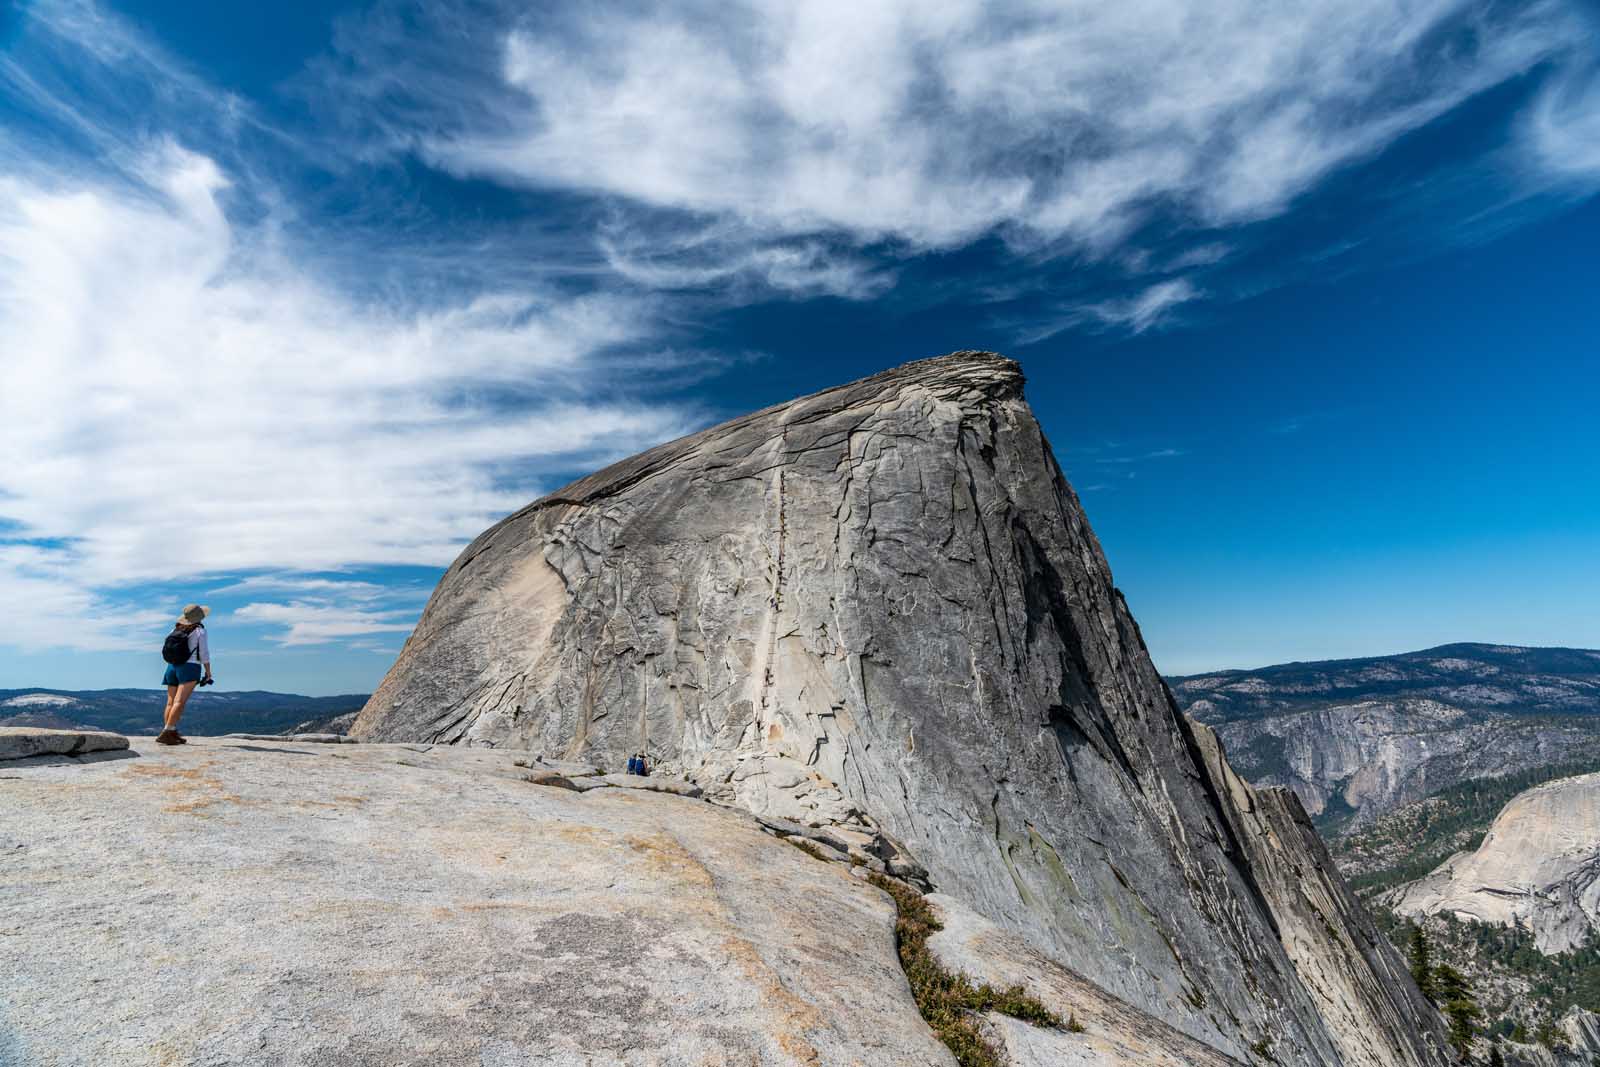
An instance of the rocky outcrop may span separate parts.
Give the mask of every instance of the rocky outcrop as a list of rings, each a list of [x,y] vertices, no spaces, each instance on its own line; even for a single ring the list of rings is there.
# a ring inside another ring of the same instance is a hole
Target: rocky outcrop
[[[698,783],[712,799],[799,823],[883,831],[919,861],[938,888],[1117,998],[1227,1055],[1246,1060],[1264,1047],[1280,1065],[1441,1063],[1436,1029],[1372,1012],[1360,1033],[1324,1003],[1286,939],[1294,929],[1263,879],[1230,790],[1156,673],[1099,548],[1024,399],[1018,366],[991,354],[966,352],[910,365],[746,417],[629,459],[537,501],[480,536],[445,573],[408,645],[351,730],[359,738],[525,748],[614,767],[646,748],[662,771]],[[1383,944],[1328,959],[1354,986],[1407,984]]]
[[[1377,817],[1466,780],[1495,777],[1587,759],[1600,763],[1600,718],[1538,719],[1471,712],[1426,700],[1340,705],[1255,721],[1231,722],[1216,727],[1231,753],[1239,752],[1238,769],[1257,784],[1290,786],[1325,826],[1347,831],[1370,825]]]
[[[1428,876],[1390,893],[1385,900],[1397,913],[1416,916],[1442,914],[1503,926],[1520,925],[1533,933],[1536,946],[1545,953],[1558,953],[1583,945],[1600,927],[1600,774],[1590,774],[1547,783],[1520,794],[1504,807],[1475,852],[1457,854]]]
[[[0,727],[0,761],[46,756],[74,756],[127,749],[130,745],[126,737],[108,732],[50,729],[30,727]]]
[[[1256,784],[1292,787],[1324,830],[1360,828],[1385,813],[1464,780],[1500,776],[1600,755],[1600,651],[1459,644],[1394,656],[1288,665],[1171,679],[1180,707],[1218,731],[1237,770]]]
[[[1555,1041],[1553,1045],[1501,1041],[1499,1045],[1507,1067],[1593,1067],[1600,1057],[1600,1015],[1573,1006],[1555,1024]],[[1487,1059],[1489,1043],[1480,1039],[1474,1051]]]

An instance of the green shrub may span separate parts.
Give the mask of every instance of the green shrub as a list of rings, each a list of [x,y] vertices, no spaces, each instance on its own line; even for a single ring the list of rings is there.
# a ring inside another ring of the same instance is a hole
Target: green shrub
[[[1040,1027],[1060,1027],[1070,1032],[1083,1031],[1074,1016],[1065,1022],[1019,985],[998,990],[987,983],[974,983],[967,975],[945,969],[927,947],[928,936],[942,927],[923,895],[899,882],[872,873],[867,881],[890,894],[897,906],[896,933],[897,950],[917,1007],[937,1036],[950,1050],[962,1067],[997,1067],[1003,1060],[984,1037],[974,1012],[996,1011]]]
[[[826,862],[830,860],[829,856],[825,854],[819,846],[807,839],[796,836],[790,836],[782,839],[816,859]]]

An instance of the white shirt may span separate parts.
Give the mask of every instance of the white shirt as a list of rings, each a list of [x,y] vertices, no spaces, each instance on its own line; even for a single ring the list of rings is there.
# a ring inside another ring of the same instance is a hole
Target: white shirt
[[[209,650],[206,632],[203,626],[198,626],[188,634],[188,646],[191,659],[196,659],[208,667],[210,663]]]

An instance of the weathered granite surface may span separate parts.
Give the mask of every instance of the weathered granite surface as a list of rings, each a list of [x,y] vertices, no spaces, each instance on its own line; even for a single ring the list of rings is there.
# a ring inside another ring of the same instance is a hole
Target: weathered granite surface
[[[55,755],[70,756],[127,749],[129,745],[128,739],[122,735],[99,731],[63,730],[32,727],[0,727],[0,761]]]
[[[1372,1029],[1354,1034],[1305,979],[1304,951],[1284,943],[1286,897],[1264,892],[1255,845],[1239,840],[1240,816],[1154,668],[1084,516],[1024,399],[1018,365],[989,353],[966,352],[916,363],[764,411],[628,459],[539,500],[481,535],[448,570],[400,657],[351,730],[358,738],[517,747],[620,766],[630,752],[648,750],[662,772],[697,782],[711,798],[803,824],[878,827],[903,844],[940,889],[1128,1003],[1236,1059],[1264,1040],[1279,1065],[1370,1063],[1352,1050],[1369,1043],[1393,1051],[1392,1065],[1443,1063],[1435,1031],[1404,1017],[1364,1016]],[[1356,988],[1410,983],[1385,945],[1327,959]]]
[[[1495,925],[1522,925],[1534,934],[1536,947],[1550,955],[1578,947],[1600,928],[1600,774],[1589,774],[1539,785],[1514,797],[1498,814],[1476,852],[1456,854],[1428,876],[1391,892],[1385,900],[1396,912],[1405,915],[1449,914]]]
[[[355,743],[354,739],[345,735],[330,733],[300,733],[278,734],[230,733],[221,736],[232,739],[282,741],[286,740],[301,743],[321,743],[326,744]]]
[[[599,776],[599,780],[610,786],[627,789],[669,793],[693,798],[697,798],[703,795],[703,790],[698,786],[682,780],[660,776],[641,776],[617,773]]]
[[[135,738],[136,758],[76,766],[8,766],[0,781],[0,1057],[2,1067],[533,1067],[759,1065],[954,1066],[917,1014],[893,947],[893,905],[884,893],[766,834],[752,817],[679,796],[606,787],[582,794],[525,783],[510,754],[479,750],[380,745],[334,746],[196,738],[176,749]]]

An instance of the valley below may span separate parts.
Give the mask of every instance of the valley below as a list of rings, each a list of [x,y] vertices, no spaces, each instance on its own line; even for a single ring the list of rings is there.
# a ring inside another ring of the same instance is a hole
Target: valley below
[[[1600,769],[1600,653],[1582,649],[1456,644],[1400,655],[1219,672],[1169,680],[1180,705],[1226,740],[1230,761],[1257,785],[1284,785],[1296,791],[1323,835],[1345,879],[1424,982],[1441,966],[1465,980],[1480,1056],[1498,1051],[1504,1062],[1589,1067],[1600,1048],[1600,941],[1594,922],[1600,852],[1593,784]]]
[[[199,735],[216,735],[238,732],[270,733],[343,731],[365,702],[367,695],[342,695],[317,697],[262,691],[216,691],[202,688],[194,691],[185,714],[184,729]],[[131,688],[79,691],[33,688],[0,691],[0,727],[32,727],[50,729],[91,729],[138,734],[159,731],[165,690]]]
[[[1332,835],[1369,824],[1382,815],[1467,780],[1501,777],[1548,767],[1600,762],[1600,651],[1479,644],[1455,644],[1400,655],[1275,666],[1168,679],[1175,697],[1187,713],[1217,730],[1235,766],[1252,782],[1294,788],[1321,831]]]

